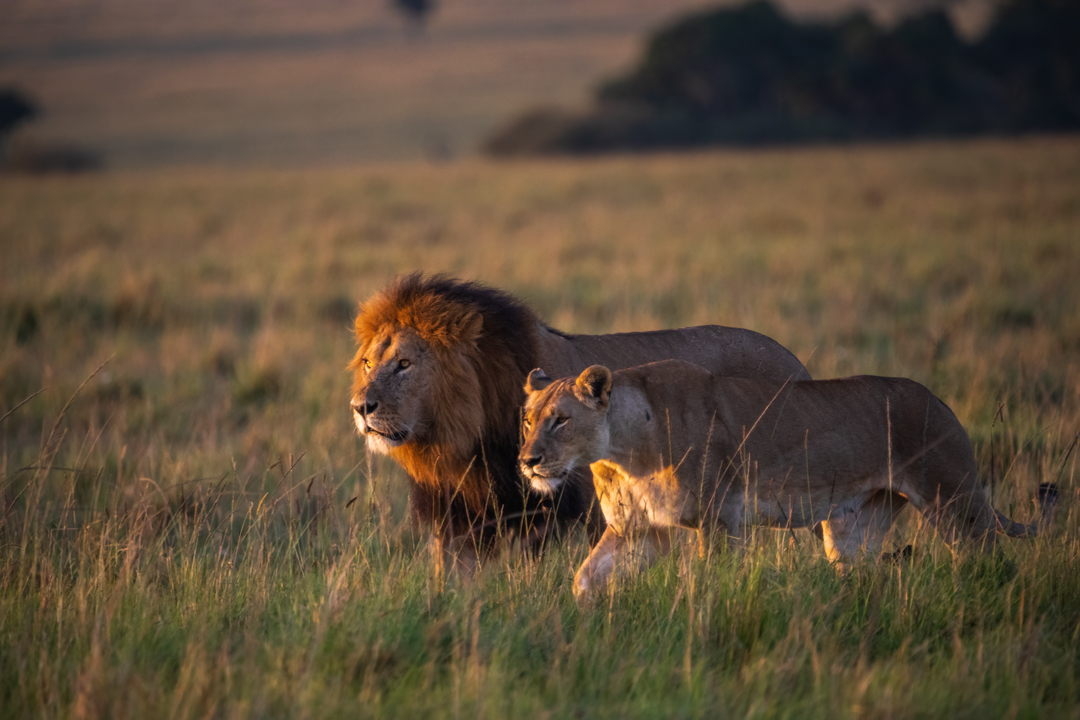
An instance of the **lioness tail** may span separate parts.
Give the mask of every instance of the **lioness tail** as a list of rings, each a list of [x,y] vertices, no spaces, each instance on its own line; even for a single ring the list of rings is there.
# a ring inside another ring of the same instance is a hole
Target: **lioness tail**
[[[1013,521],[995,509],[997,524],[997,531],[1002,533],[1009,537],[1025,538],[1037,536],[1041,530],[1048,526],[1052,519],[1059,497],[1057,484],[1048,482],[1039,484],[1037,499],[1039,510],[1039,518],[1033,523],[1024,525]]]

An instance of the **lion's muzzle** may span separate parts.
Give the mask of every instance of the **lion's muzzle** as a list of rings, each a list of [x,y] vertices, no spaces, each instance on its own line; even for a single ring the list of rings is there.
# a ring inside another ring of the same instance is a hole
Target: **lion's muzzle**
[[[379,405],[377,401],[372,402],[365,399],[354,398],[350,403],[355,423],[360,434],[366,437],[371,447],[377,451],[384,452],[390,447],[400,446],[410,435],[409,428],[395,427],[395,423],[391,422],[376,415]]]

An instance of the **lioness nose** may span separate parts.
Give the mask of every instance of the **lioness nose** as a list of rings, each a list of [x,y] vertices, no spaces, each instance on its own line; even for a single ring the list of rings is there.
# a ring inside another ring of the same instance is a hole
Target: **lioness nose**
[[[543,458],[542,456],[535,455],[527,457],[523,457],[521,460],[523,464],[529,468],[535,468],[539,464],[540,464]]]

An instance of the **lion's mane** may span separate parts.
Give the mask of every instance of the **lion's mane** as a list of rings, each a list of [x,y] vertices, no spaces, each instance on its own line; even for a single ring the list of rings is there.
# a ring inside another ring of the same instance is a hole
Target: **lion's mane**
[[[394,448],[390,455],[404,467],[412,479],[412,507],[420,523],[433,523],[441,534],[470,535],[480,546],[492,543],[501,525],[514,528],[549,500],[526,488],[517,473],[519,411],[523,401],[522,382],[536,362],[539,320],[533,311],[506,293],[474,283],[460,281],[440,275],[426,277],[419,273],[403,276],[363,304],[354,325],[360,348],[378,334],[409,328],[429,343],[437,358],[438,374],[431,398],[432,420],[429,437]],[[570,520],[582,512],[572,498],[560,498],[558,516]],[[355,373],[361,360],[359,351],[349,368]]]

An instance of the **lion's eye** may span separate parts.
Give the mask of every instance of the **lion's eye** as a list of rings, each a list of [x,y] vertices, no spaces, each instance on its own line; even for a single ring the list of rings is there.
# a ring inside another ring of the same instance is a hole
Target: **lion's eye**
[[[370,370],[371,368],[371,362],[367,358],[363,358],[362,361],[363,365],[366,370]]]
[[[553,430],[557,429],[563,426],[568,422],[569,418],[565,416],[557,416],[552,426]]]
[[[398,363],[399,369],[408,369],[411,365],[411,361],[407,359],[401,359]]]

